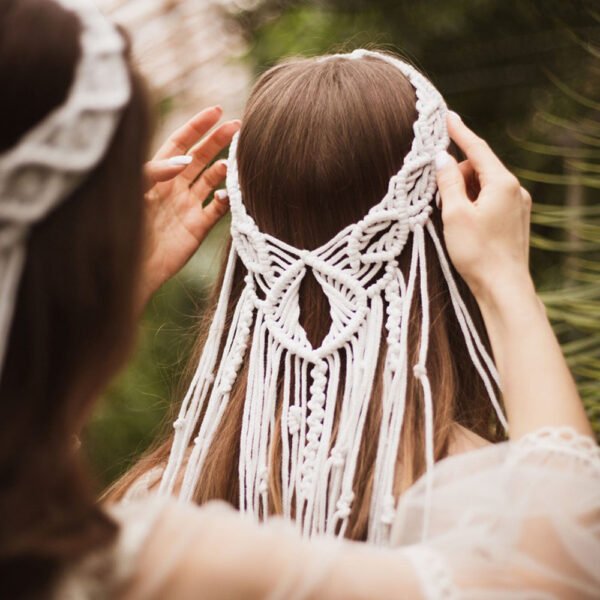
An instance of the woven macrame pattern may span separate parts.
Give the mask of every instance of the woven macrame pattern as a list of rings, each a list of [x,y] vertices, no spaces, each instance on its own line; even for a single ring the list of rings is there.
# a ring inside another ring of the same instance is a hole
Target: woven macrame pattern
[[[20,277],[25,259],[27,234],[31,226],[40,220],[65,199],[86,174],[101,160],[111,139],[122,110],[129,98],[130,88],[128,71],[123,57],[124,41],[113,25],[103,17],[91,0],[56,0],[66,9],[75,12],[81,23],[80,49],[81,55],[67,100],[21,138],[17,145],[0,155],[0,371],[2,366]]]
[[[391,178],[386,196],[357,223],[349,225],[323,246],[313,250],[298,249],[260,231],[244,207],[236,162],[237,136],[231,145],[227,181],[232,217],[232,246],[221,295],[205,349],[174,426],[176,431],[171,455],[161,483],[161,493],[171,494],[190,443],[193,447],[186,465],[180,497],[191,499],[243,360],[250,361],[241,435],[239,467],[240,510],[262,518],[269,515],[268,495],[271,447],[276,437],[275,421],[280,383],[282,383],[281,432],[282,456],[280,471],[284,518],[295,518],[303,534],[345,535],[354,499],[354,477],[366,416],[372,392],[383,327],[387,333],[381,430],[378,443],[368,540],[382,545],[388,541],[396,501],[393,490],[409,367],[423,386],[427,473],[433,477],[433,400],[426,367],[429,327],[425,234],[433,239],[470,354],[501,419],[505,423],[491,380],[497,374],[453,281],[451,270],[430,217],[437,193],[434,157],[450,143],[445,124],[447,108],[441,95],[423,75],[399,59],[360,49],[351,54],[327,56],[319,60],[358,60],[367,56],[386,61],[401,70],[415,88],[417,114],[412,145],[399,172]],[[300,322],[299,289],[308,269],[315,276],[330,304],[331,328],[319,347],[312,347]],[[418,292],[422,298],[422,333],[417,364],[408,365],[408,318],[412,300]],[[247,269],[245,284],[219,358],[225,316],[237,257]],[[406,282],[397,261],[412,233],[410,274]],[[339,430],[332,445],[334,416],[339,411]]]

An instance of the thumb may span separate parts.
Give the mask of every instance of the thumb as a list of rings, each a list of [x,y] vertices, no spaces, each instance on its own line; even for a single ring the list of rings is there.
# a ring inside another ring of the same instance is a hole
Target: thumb
[[[192,159],[192,156],[183,155],[164,160],[153,160],[145,163],[144,170],[146,189],[151,188],[154,184],[172,179],[182,172],[186,166],[188,166]]]
[[[455,159],[447,151],[442,151],[437,154],[435,158],[435,164],[437,171],[437,181],[438,187],[442,201],[442,213],[453,206],[456,206],[466,202],[470,203],[466,189],[466,183],[463,175]]]
[[[202,240],[216,224],[229,210],[229,198],[225,189],[215,191],[214,197],[203,209],[204,220],[203,225],[203,230],[201,236]]]

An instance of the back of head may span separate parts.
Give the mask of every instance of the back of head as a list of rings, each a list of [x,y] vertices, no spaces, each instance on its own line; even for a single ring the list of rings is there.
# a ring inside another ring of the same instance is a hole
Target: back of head
[[[413,140],[412,128],[416,115],[414,90],[405,76],[391,65],[375,58],[352,60],[339,58],[326,60],[306,59],[282,64],[271,69],[262,76],[253,89],[245,110],[238,148],[239,175],[245,204],[261,230],[299,248],[313,249],[325,243],[346,226],[359,220],[385,195],[391,176],[399,170]]]

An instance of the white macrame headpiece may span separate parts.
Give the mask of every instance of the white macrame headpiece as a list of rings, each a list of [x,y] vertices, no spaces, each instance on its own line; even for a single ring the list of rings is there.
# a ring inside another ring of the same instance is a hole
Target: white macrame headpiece
[[[25,134],[15,146],[0,155],[0,375],[2,370],[20,278],[25,260],[28,231],[64,200],[89,171],[99,163],[111,140],[121,113],[130,96],[129,74],[123,55],[125,44],[123,38],[110,22],[100,13],[91,0],[55,0],[58,4],[76,14],[81,23],[80,49],[81,53],[70,92],[65,102],[47,115],[45,119]]]
[[[410,367],[423,388],[428,489],[432,490],[433,448],[433,400],[426,368],[429,332],[429,310],[425,246],[426,231],[434,242],[456,314],[471,357],[502,423],[506,424],[490,376],[498,382],[496,370],[461,299],[438,236],[430,218],[437,192],[434,156],[448,147],[445,101],[431,83],[413,67],[394,57],[364,50],[320,59],[374,57],[394,65],[410,80],[416,92],[417,119],[413,126],[415,138],[399,172],[391,178],[387,194],[362,220],[343,229],[326,244],[312,251],[295,248],[260,230],[243,205],[236,161],[237,136],[231,145],[227,181],[232,217],[232,247],[216,312],[202,356],[174,426],[174,442],[161,484],[161,493],[171,494],[202,412],[203,416],[187,462],[179,498],[191,499],[211,444],[229,400],[229,395],[243,360],[250,361],[242,426],[239,464],[240,510],[257,516],[268,516],[268,478],[272,445],[276,440],[275,420],[279,377],[283,371],[281,426],[282,458],[280,468],[284,518],[294,514],[303,534],[344,535],[352,509],[356,465],[375,375],[383,324],[387,332],[387,353],[384,367],[382,413],[369,525],[369,540],[382,545],[387,541],[395,507],[393,484],[405,406],[408,371]],[[319,347],[313,348],[300,324],[299,289],[309,268],[330,302],[331,329]],[[421,294],[422,326],[418,363],[409,366],[407,346],[410,307],[415,293]],[[227,308],[237,256],[248,271],[219,360]],[[406,282],[397,262],[411,232],[414,238],[409,276]],[[332,448],[332,431],[336,409],[339,413],[339,430]],[[338,407],[338,389],[343,395]]]

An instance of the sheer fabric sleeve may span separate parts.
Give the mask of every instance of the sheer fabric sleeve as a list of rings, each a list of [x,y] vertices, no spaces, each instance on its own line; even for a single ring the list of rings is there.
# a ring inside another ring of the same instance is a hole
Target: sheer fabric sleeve
[[[592,439],[568,429],[549,428],[537,431],[515,442],[496,445],[442,461],[435,470],[432,493],[428,494],[427,482],[424,477],[404,495],[400,503],[391,537],[411,560],[426,598],[600,598],[600,450]]]
[[[434,472],[433,488],[423,479],[403,495],[391,534],[395,547],[384,548],[333,539],[302,539],[293,525],[276,519],[260,526],[221,503],[210,503],[202,507],[171,502],[164,508],[140,556],[125,597],[129,598],[310,598],[329,599],[388,598],[435,599],[472,598],[600,598],[600,582],[597,565],[600,554],[600,452],[592,440],[565,430],[544,430],[516,442],[495,446],[441,461]]]

